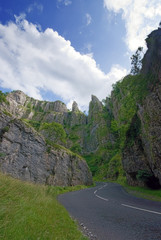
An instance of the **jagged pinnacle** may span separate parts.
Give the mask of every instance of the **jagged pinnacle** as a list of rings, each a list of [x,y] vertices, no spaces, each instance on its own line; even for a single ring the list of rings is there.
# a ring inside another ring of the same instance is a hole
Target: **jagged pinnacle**
[[[72,111],[74,112],[78,112],[79,110],[78,105],[75,100],[72,105]]]

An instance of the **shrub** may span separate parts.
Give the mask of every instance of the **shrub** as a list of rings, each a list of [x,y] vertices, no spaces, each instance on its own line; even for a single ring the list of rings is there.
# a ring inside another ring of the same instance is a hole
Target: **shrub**
[[[69,149],[72,151],[76,153],[81,153],[81,149],[82,151],[80,144],[76,143]]]
[[[145,182],[147,182],[149,178],[150,178],[154,175],[152,173],[146,170],[138,170],[136,177],[138,180]]]
[[[6,101],[6,95],[8,94],[6,94],[1,91],[0,92],[0,103],[3,102],[8,103],[7,99]]]
[[[40,132],[41,130],[43,134],[44,134],[46,138],[51,139],[49,140],[65,143],[66,139],[66,133],[62,125],[58,123],[54,122],[51,123],[43,123],[40,128]]]

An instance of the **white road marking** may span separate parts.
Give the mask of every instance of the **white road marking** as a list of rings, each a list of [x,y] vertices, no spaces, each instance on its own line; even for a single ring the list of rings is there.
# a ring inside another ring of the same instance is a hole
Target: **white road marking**
[[[156,214],[161,215],[161,212],[158,212],[149,210],[136,207],[124,204],[121,204],[121,205],[126,207],[135,209],[143,211],[152,213]]]
[[[151,213],[161,215],[161,212],[158,212],[146,209],[140,208],[133,206],[125,204],[121,204],[122,206],[134,209],[142,211]],[[107,186],[109,184],[105,184],[105,185],[101,187],[94,191],[94,195],[100,199],[106,201],[108,201],[108,199],[102,197],[95,193],[98,193],[96,192]]]
[[[108,201],[108,199],[107,199],[95,194],[95,196],[101,199],[101,200]]]
[[[107,184],[105,184],[105,185],[96,190],[95,189],[94,195],[100,199],[106,201],[108,201],[108,199],[102,197],[96,194],[97,192],[98,191],[107,186]]]

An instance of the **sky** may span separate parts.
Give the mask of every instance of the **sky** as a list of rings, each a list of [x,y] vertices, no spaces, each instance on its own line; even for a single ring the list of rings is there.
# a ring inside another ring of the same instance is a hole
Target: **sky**
[[[144,52],[146,52],[146,47],[145,40],[150,32],[158,28],[161,17],[161,2],[158,0],[36,0],[0,0],[0,90],[4,91],[21,90],[31,97],[41,100],[46,100],[53,101],[60,100],[67,104],[67,108],[71,108],[72,102],[76,101],[82,111],[88,109],[88,105],[92,95],[96,96],[101,100],[111,95],[112,85],[121,79],[130,72],[131,64],[130,58],[139,46],[144,47]]]

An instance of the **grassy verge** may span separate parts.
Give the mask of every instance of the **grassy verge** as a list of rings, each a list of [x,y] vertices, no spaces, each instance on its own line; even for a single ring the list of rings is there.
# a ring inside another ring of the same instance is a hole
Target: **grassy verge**
[[[139,187],[128,186],[124,188],[130,193],[138,197],[144,198],[147,199],[156,201],[160,201],[161,203],[161,190],[152,190],[147,188]]]
[[[161,201],[161,189],[157,190],[153,190],[146,187],[131,186],[130,187],[127,183],[125,178],[123,177],[119,179],[118,179],[117,183],[118,183],[124,187],[128,193],[135,195],[135,196],[151,200],[157,201]]]
[[[66,210],[60,205],[56,199],[57,195],[69,191],[78,190],[82,188],[82,186],[72,187],[63,188],[59,187],[36,185],[20,181],[4,175],[0,174],[0,239],[7,240],[64,240],[83,240],[88,239],[83,236],[79,230],[77,225],[69,216]]]

